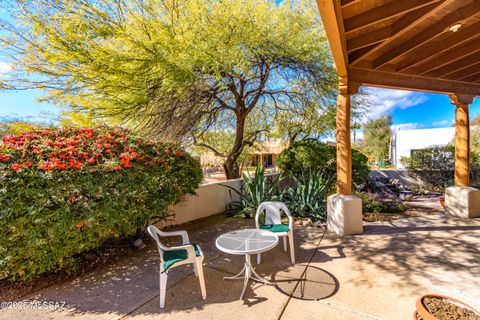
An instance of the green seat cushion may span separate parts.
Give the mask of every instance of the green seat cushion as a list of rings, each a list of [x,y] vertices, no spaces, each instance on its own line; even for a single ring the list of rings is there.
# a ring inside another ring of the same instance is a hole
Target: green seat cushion
[[[267,230],[275,233],[276,232],[286,232],[290,231],[289,226],[284,224],[266,224],[259,227],[262,229]]]
[[[164,254],[164,270],[166,270],[174,264],[178,262],[180,262],[187,259],[188,258],[188,254],[187,250],[183,249],[178,249],[180,250],[165,251]],[[197,244],[193,243],[192,244],[194,248],[196,256],[200,256],[200,252],[198,248]]]

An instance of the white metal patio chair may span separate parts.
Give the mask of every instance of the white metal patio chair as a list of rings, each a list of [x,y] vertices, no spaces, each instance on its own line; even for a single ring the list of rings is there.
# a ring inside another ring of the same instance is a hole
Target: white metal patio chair
[[[150,236],[154,239],[157,244],[160,258],[159,278],[160,296],[160,308],[164,308],[167,283],[168,273],[171,268],[186,264],[192,264],[194,269],[195,276],[199,277],[200,286],[203,299],[206,299],[206,292],[204,275],[203,270],[203,262],[204,256],[198,244],[190,243],[187,232],[182,230],[181,231],[165,232],[161,231],[153,225],[149,225],[147,229]],[[182,246],[169,247],[162,244],[159,237],[182,236]]]
[[[283,238],[283,246],[285,253],[287,250],[287,238],[288,236],[290,251],[290,255],[292,264],[295,264],[295,255],[293,233],[293,220],[290,211],[284,203],[276,201],[262,202],[256,212],[255,221],[256,227],[264,230],[268,230]],[[282,210],[288,219],[288,224],[282,224],[281,217]],[[265,221],[262,225],[259,220],[262,213],[265,215]],[[257,254],[257,263],[261,264],[261,254]]]

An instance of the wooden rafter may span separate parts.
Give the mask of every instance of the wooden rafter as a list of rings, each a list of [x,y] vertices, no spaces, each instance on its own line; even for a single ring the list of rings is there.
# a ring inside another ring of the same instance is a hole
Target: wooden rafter
[[[347,41],[347,48],[348,52],[354,51],[361,48],[367,47],[373,44],[381,42],[389,38],[398,33],[429,12],[438,5],[434,3],[420,8],[407,14],[400,18],[393,24],[376,30],[351,39]]]
[[[452,62],[437,69],[432,70],[423,74],[425,76],[434,78],[437,77],[444,77],[454,72],[461,70],[470,66],[480,60],[480,52],[475,52],[466,56],[461,59],[456,61],[452,61]]]
[[[345,6],[351,5],[355,3],[357,3],[363,0],[341,0],[341,6],[343,7],[347,7]]]
[[[394,41],[408,32],[414,29],[426,19],[436,14],[445,7],[450,4],[456,0],[442,0],[444,1],[437,2],[435,7],[428,12],[421,16],[416,20],[411,23],[404,28],[400,30],[389,38],[388,40],[383,42],[376,46],[371,47],[371,49],[363,52],[359,53],[354,52],[350,57],[350,64],[355,67],[359,62],[365,58],[381,49],[386,47]]]
[[[372,24],[399,16],[407,13],[440,0],[402,0],[400,1],[393,1],[381,6],[379,6],[368,11],[357,15],[345,20],[344,22],[345,32],[351,32],[363,28]]]
[[[480,80],[480,71],[478,72],[473,74],[468,76],[469,77],[465,77],[458,79],[458,81],[471,82],[478,82],[476,81]]]
[[[397,89],[421,91],[441,93],[456,93],[470,95],[480,95],[480,85],[476,84],[449,80],[445,79],[436,79],[419,76],[416,76],[383,71],[354,68],[349,68],[349,77],[350,81],[358,82],[366,85]]]
[[[480,30],[480,21],[471,26],[462,30],[459,32],[451,33],[440,41],[444,45],[440,48],[438,45],[426,46],[411,55],[398,64],[396,71],[408,73],[421,74],[441,66],[453,60],[457,60],[474,51],[476,46],[479,45],[478,37],[480,37],[478,30]],[[447,45],[452,43],[456,45],[453,46]]]
[[[472,64],[465,68],[456,71],[451,73],[446,76],[442,77],[443,78],[462,81],[467,78],[480,72],[480,60],[475,60],[478,62]]]
[[[445,32],[452,32],[447,29],[452,25],[475,15],[479,13],[480,9],[480,1],[474,1],[474,2],[451,13],[432,26],[423,30],[414,37],[408,40],[403,42],[389,51],[383,54],[373,61],[373,68],[378,68],[403,55],[433,39]]]

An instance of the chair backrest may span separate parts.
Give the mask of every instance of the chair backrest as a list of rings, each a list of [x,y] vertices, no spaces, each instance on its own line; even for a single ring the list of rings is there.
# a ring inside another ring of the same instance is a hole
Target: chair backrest
[[[255,220],[256,220],[257,228],[259,223],[259,218],[262,213],[265,213],[265,224],[281,224],[281,212],[283,211],[287,216],[287,217],[291,218],[291,214],[287,206],[283,202],[273,201],[267,201],[269,202],[264,202],[260,204],[257,210]]]
[[[161,235],[161,231],[156,227],[152,225],[147,226],[147,230],[149,234],[155,241],[156,242],[159,253],[160,259],[163,266],[164,258],[163,256],[164,252],[163,250],[165,246],[162,244],[159,238],[159,235]]]

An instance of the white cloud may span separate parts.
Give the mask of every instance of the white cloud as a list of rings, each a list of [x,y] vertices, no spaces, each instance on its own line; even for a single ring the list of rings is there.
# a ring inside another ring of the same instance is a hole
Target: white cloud
[[[418,129],[424,126],[424,124],[420,123],[403,123],[401,124],[392,125],[391,127],[392,131],[405,130]]]
[[[367,112],[366,118],[376,118],[382,115],[388,114],[397,109],[406,109],[423,103],[429,99],[424,93],[410,91],[379,88],[368,88],[368,90],[373,108]]]
[[[440,121],[432,122],[432,126],[443,126],[450,125],[454,122],[451,120],[442,120]]]
[[[9,73],[11,70],[12,72],[12,65],[9,63],[4,62],[0,62],[0,75],[3,75]]]

